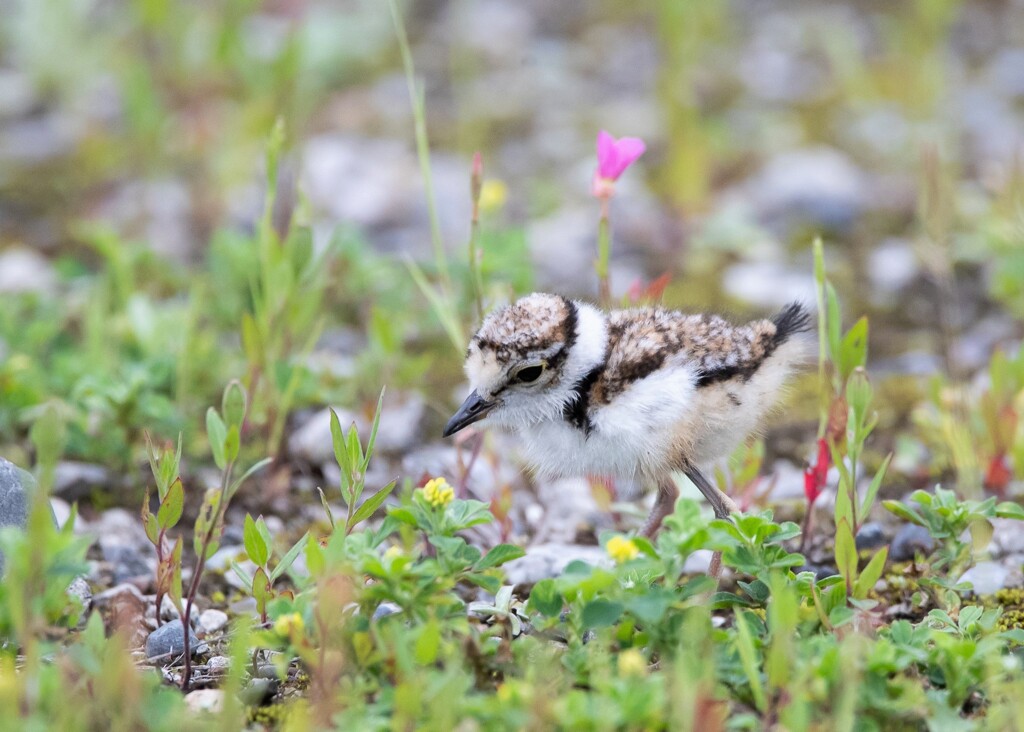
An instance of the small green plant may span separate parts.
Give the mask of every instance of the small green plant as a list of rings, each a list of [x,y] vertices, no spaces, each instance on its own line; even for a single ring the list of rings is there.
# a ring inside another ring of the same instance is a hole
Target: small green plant
[[[857,495],[858,467],[863,457],[865,445],[878,420],[872,406],[873,390],[865,372],[867,357],[868,321],[863,316],[846,333],[842,335],[842,317],[837,295],[826,274],[822,242],[819,238],[814,242],[815,276],[817,284],[819,347],[819,377],[822,400],[819,408],[818,455],[816,464],[805,472],[805,489],[809,504],[804,526],[804,541],[810,529],[813,503],[824,487],[829,465],[834,463],[839,473],[834,515],[836,530],[835,543],[836,563],[850,598],[861,600],[881,575],[888,555],[888,546],[879,551],[860,575],[855,538],[861,526],[869,515],[892,457],[887,456],[875,473],[862,499]]]
[[[266,154],[266,198],[255,241],[256,257],[251,259],[250,286],[252,310],[243,315],[241,325],[242,345],[249,367],[246,381],[254,401],[254,418],[267,429],[267,449],[272,454],[279,454],[285,423],[306,368],[299,363],[314,347],[323,329],[323,300],[328,285],[333,249],[330,245],[318,253],[314,250],[311,230],[307,226],[293,225],[290,216],[284,232],[279,232],[275,225],[274,215],[278,184],[278,167],[284,144],[284,125],[279,120],[271,135]]]
[[[357,524],[370,518],[383,503],[397,485],[397,479],[390,482],[379,490],[360,505],[358,503],[365,489],[365,477],[374,449],[384,395],[383,389],[378,399],[370,432],[365,449],[361,443],[356,425],[352,423],[347,433],[343,432],[338,416],[334,410],[330,409],[332,442],[335,458],[341,470],[340,491],[346,505],[347,514],[343,528],[346,534],[351,533]],[[326,500],[321,492],[324,508],[333,527],[334,520]]]
[[[181,437],[179,436],[176,449],[166,448],[158,455],[147,435],[147,450],[152,473],[156,482],[158,509],[155,515],[150,508],[150,494],[148,488],[142,508],[142,521],[147,537],[154,546],[157,557],[155,605],[157,609],[157,620],[159,624],[163,597],[168,595],[176,607],[180,609],[182,597],[181,562],[183,542],[179,535],[169,548],[167,531],[177,525],[181,518],[184,506],[184,488],[179,473],[181,453]]]
[[[184,597],[184,607],[179,607],[183,625],[187,630],[196,597],[207,562],[219,547],[224,525],[224,519],[229,503],[243,483],[254,474],[271,462],[270,458],[257,462],[238,478],[234,477],[234,469],[239,456],[242,426],[245,420],[248,402],[247,395],[240,383],[233,381],[225,388],[220,412],[210,406],[206,414],[207,436],[216,465],[221,471],[221,486],[207,490],[194,525],[193,544],[195,562],[187,591]],[[184,690],[189,688],[192,668],[189,634],[185,631],[183,644],[184,666],[181,685]]]
[[[309,537],[308,533],[303,535],[271,568],[270,562],[273,557],[274,541],[262,516],[255,520],[247,513],[243,527],[243,541],[247,557],[256,567],[256,571],[250,577],[243,567],[234,561],[231,566],[244,587],[249,587],[257,605],[257,611],[260,615],[261,623],[266,624],[268,620],[267,611],[267,604],[279,594],[290,595],[290,590],[280,594],[273,589],[274,582],[292,567],[295,561],[304,550]]]
[[[1024,509],[1018,504],[1010,501],[998,503],[994,496],[982,501],[961,500],[952,490],[936,487],[934,493],[918,490],[911,494],[910,500],[917,504],[916,508],[897,501],[887,500],[882,503],[888,510],[903,519],[928,529],[930,535],[937,540],[936,561],[933,568],[955,576],[974,563],[974,554],[987,548],[993,532],[991,518],[1008,518],[1024,520]],[[970,540],[964,540],[965,532],[969,532]]]

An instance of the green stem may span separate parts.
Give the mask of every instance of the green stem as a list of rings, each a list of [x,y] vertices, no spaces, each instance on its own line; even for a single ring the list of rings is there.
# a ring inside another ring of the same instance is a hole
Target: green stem
[[[468,248],[470,275],[476,311],[478,322],[483,320],[484,315],[483,308],[483,286],[478,252],[479,240],[479,208],[478,203],[474,201],[473,203],[469,243]]]
[[[609,217],[610,209],[610,198],[606,196],[600,197],[601,209],[598,236],[598,258],[595,264],[596,273],[598,277],[599,297],[600,304],[606,308],[611,307],[611,293],[609,273],[609,267],[611,248],[611,233]]]
[[[828,391],[828,384],[826,372],[827,350],[827,320],[825,291],[826,287],[826,278],[823,253],[823,247],[821,239],[817,238],[813,244],[818,324],[818,342],[819,348],[818,361],[819,392],[820,396],[818,439],[824,437],[828,422],[829,400],[827,395]]]
[[[450,280],[446,255],[444,249],[434,193],[431,169],[429,143],[426,126],[424,92],[422,88],[417,84],[412,56],[403,20],[395,0],[389,0],[389,6],[401,54],[408,92],[412,109],[417,153],[427,201],[433,247],[438,272],[446,291],[450,291]]]

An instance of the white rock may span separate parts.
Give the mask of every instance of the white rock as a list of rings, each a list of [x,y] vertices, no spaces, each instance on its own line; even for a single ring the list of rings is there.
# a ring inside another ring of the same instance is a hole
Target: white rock
[[[868,266],[868,272],[874,288],[884,294],[896,294],[909,284],[920,271],[918,259],[910,243],[906,240],[891,238],[885,240],[870,252]]]
[[[584,478],[566,478],[539,484],[536,491],[544,510],[540,521],[542,528],[537,531],[543,534],[543,540],[556,543],[563,542],[570,543],[576,535],[577,529],[581,524],[593,526],[599,522],[602,513],[594,498],[589,481]]]
[[[374,450],[380,453],[399,453],[407,451],[419,441],[421,424],[426,412],[426,406],[423,398],[415,394],[403,394],[399,397],[386,397],[382,411]],[[330,410],[326,408],[315,413],[288,438],[288,448],[291,455],[314,464],[333,462],[333,446],[330,428]],[[343,431],[347,433],[350,426],[354,423],[364,443],[368,438],[372,422],[361,414],[341,408],[334,407]]]
[[[43,295],[51,295],[55,293],[57,278],[50,261],[34,250],[26,247],[16,247],[0,252],[0,294],[37,293]]]
[[[217,713],[222,710],[224,702],[224,691],[219,689],[199,689],[191,692],[185,696],[184,700],[188,709],[194,713]]]
[[[208,660],[207,665],[210,672],[217,674],[226,672],[230,667],[230,658],[223,656],[213,656]]]
[[[992,540],[988,550],[994,556],[1015,555],[1024,554],[1024,533],[1021,529],[1021,522],[1015,519],[996,518],[992,520],[993,530]]]
[[[71,514],[71,508],[69,504],[61,498],[50,497],[51,509],[58,527],[63,528],[66,523],[69,519]]]
[[[601,547],[558,543],[550,543],[529,547],[525,556],[507,563],[504,567],[507,579],[510,584],[523,584],[534,583],[542,579],[555,577],[561,574],[567,565],[574,561],[579,560],[594,566],[611,567],[613,562]]]
[[[773,464],[771,475],[766,479],[773,482],[772,489],[769,497],[773,501],[792,499],[806,500],[803,488],[803,470],[787,460],[778,460]]]
[[[199,626],[207,633],[213,633],[225,627],[228,621],[228,616],[223,611],[211,608],[206,610],[201,613],[198,619]]]
[[[683,569],[683,574],[706,574],[709,570],[711,561],[713,554],[712,550],[697,550],[690,555],[685,561]]]
[[[869,184],[867,177],[842,151],[829,147],[819,146],[788,151],[777,154],[748,182],[747,191],[764,218],[770,221],[805,222],[840,229],[848,228],[868,203]]]
[[[974,593],[978,595],[986,595],[991,594],[1004,587],[1010,575],[1011,570],[1000,563],[989,561],[979,563],[967,571],[958,579],[957,583],[968,582],[972,584]]]
[[[806,270],[792,269],[778,262],[740,262],[728,267],[723,276],[723,290],[731,296],[763,308],[777,308],[795,300],[810,303],[815,302],[815,285],[812,273]]]

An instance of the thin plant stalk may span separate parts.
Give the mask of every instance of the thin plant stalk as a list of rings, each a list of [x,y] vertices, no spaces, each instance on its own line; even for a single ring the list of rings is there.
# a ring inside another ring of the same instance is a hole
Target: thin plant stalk
[[[219,491],[220,495],[215,515],[203,538],[190,582],[182,614],[184,666],[181,685],[182,690],[187,691],[189,687],[191,674],[191,654],[189,634],[189,627],[191,612],[198,589],[205,567],[207,550],[215,533],[222,525],[224,514],[228,500],[228,489],[231,484],[231,476],[235,463],[234,459],[225,466]]]
[[[600,199],[600,215],[598,235],[598,257],[595,264],[596,273],[598,277],[599,301],[603,307],[607,308],[611,306],[611,294],[609,268],[611,248],[610,208],[610,197],[603,195]]]
[[[472,207],[470,231],[468,246],[469,268],[476,314],[478,322],[483,321],[483,286],[480,268],[479,240],[480,222],[480,209],[479,205],[483,182],[482,178],[483,174],[482,159],[479,152],[474,154],[471,178],[471,197]]]
[[[416,80],[412,56],[403,19],[396,0],[389,0],[389,7],[400,50],[413,117],[417,154],[424,185],[431,231],[431,236],[438,273],[446,291],[450,291],[450,277],[440,227],[434,191],[431,167],[429,143],[427,133],[424,92],[422,87]]]

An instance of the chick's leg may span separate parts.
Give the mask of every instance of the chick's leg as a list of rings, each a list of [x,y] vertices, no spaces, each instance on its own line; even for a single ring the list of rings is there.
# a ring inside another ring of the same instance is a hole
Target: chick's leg
[[[679,494],[679,490],[671,476],[666,476],[659,481],[656,499],[653,507],[641,531],[642,535],[649,538],[655,537],[661,527],[664,518],[672,513]]]
[[[716,519],[726,519],[734,512],[739,512],[738,507],[732,499],[723,493],[715,486],[696,468],[688,465],[683,471],[687,476],[698,488],[712,506]],[[716,579],[719,577],[721,568],[721,552],[715,552],[712,556],[708,574]]]

